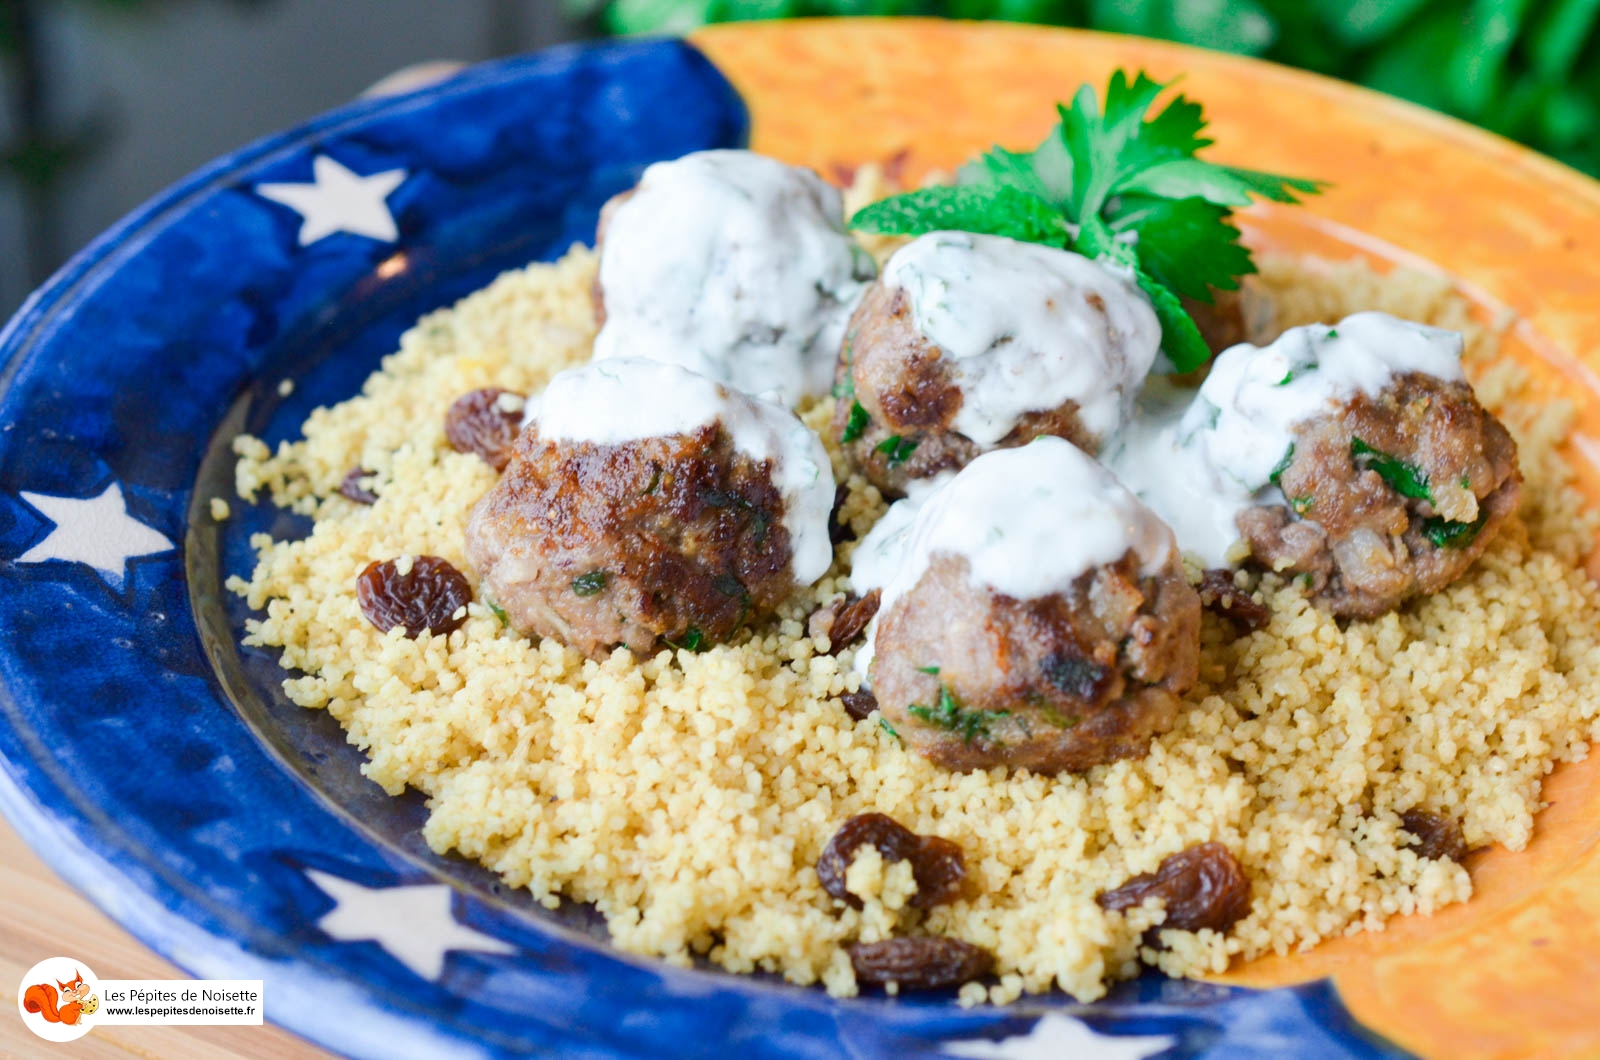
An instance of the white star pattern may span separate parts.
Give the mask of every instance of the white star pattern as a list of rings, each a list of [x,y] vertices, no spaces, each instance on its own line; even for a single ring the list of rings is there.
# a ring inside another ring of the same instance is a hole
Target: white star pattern
[[[271,183],[258,185],[256,191],[264,197],[294,210],[304,218],[299,233],[299,245],[307,246],[337,232],[346,232],[392,243],[399,239],[398,226],[385,200],[406,180],[407,170],[395,169],[364,176],[358,175],[328,155],[319,155],[313,160],[313,183]]]
[[[445,885],[405,885],[383,888],[369,888],[355,882],[309,868],[306,873],[317,886],[335,900],[336,906],[318,920],[318,928],[339,941],[373,941],[423,979],[436,981],[442,974],[447,950],[510,954],[517,947],[457,923],[451,909],[452,889]]]
[[[168,551],[176,547],[166,536],[129,515],[120,484],[113,482],[95,498],[82,499],[21,492],[21,498],[54,524],[48,535],[17,558],[14,562],[33,564],[55,560],[87,564],[99,571],[109,584],[119,589],[125,580],[127,562],[134,558]]]
[[[1173,1047],[1178,1039],[1167,1036],[1124,1036],[1100,1035],[1083,1022],[1058,1013],[1050,1013],[1041,1018],[1026,1036],[1012,1037],[999,1041],[973,1040],[946,1043],[941,1050],[944,1054],[976,1060],[1143,1060]]]

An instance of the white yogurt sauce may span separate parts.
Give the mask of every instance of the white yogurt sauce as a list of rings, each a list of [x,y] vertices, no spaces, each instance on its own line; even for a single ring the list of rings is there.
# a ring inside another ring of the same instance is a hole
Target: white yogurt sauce
[[[1026,445],[982,454],[942,485],[897,503],[860,543],[854,555],[850,580],[858,593],[880,588],[880,616],[916,585],[936,553],[966,558],[972,583],[1024,601],[1066,591],[1079,576],[1096,567],[1117,561],[1132,549],[1145,575],[1157,574],[1176,552],[1172,531],[1100,464],[1063,439],[1042,437]],[[858,671],[866,675],[874,650],[876,618],[855,663]]]
[[[834,556],[827,529],[835,491],[829,458],[819,438],[786,407],[747,396],[675,364],[632,358],[595,361],[558,374],[526,408],[524,426],[536,424],[542,439],[610,445],[688,433],[720,421],[735,449],[753,462],[770,461],[772,480],[784,501],[783,523],[789,535],[793,574],[798,584],[809,585],[826,572]]]
[[[640,357],[677,363],[752,394],[772,394],[788,404],[829,390],[846,321],[876,270],[872,259],[844,229],[840,194],[811,171],[745,151],[705,151],[647,168],[633,196],[614,211],[607,228],[599,268],[607,319],[595,343],[595,358]]]
[[[1131,423],[1105,446],[1101,457],[1124,482],[1171,525],[1183,550],[1198,554],[1209,566],[1229,566],[1230,552],[1240,536],[1234,518],[1247,507],[1287,503],[1270,478],[1287,454],[1297,425],[1348,402],[1357,392],[1376,398],[1398,374],[1418,372],[1449,381],[1462,381],[1460,334],[1368,311],[1347,317],[1336,326],[1314,325],[1292,328],[1264,348],[1242,343],[1220,354],[1197,394],[1151,382]]]
[[[1157,357],[1161,334],[1158,320],[1143,294],[1126,277],[1078,254],[1038,244],[963,232],[934,232],[920,237],[894,253],[883,272],[886,286],[906,291],[916,329],[944,353],[964,400],[951,426],[981,446],[993,446],[1009,433],[1022,415],[1076,401],[1083,426],[1102,438],[1124,425],[1140,386]],[[1103,313],[1085,300],[1093,295],[1104,305]]]

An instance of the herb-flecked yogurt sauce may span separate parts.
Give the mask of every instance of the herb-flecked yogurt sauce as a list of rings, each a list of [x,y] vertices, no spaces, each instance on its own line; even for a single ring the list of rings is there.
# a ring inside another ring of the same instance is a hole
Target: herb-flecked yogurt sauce
[[[852,562],[851,582],[858,593],[881,589],[879,615],[887,614],[896,600],[915,586],[936,553],[966,558],[973,583],[1023,601],[1066,591],[1079,576],[1099,566],[1118,561],[1132,549],[1145,575],[1154,575],[1167,565],[1176,549],[1172,531],[1102,465],[1065,440],[1046,436],[1023,446],[984,453],[943,484],[896,503],[858,545]],[[854,665],[865,676],[872,660],[877,622],[875,618]]]
[[[1147,299],[1128,278],[1081,255],[1048,246],[986,235],[952,231],[925,234],[895,252],[883,271],[885,286],[906,291],[916,330],[942,350],[963,400],[951,426],[980,446],[993,446],[1012,430],[1024,413],[1055,408],[1070,400],[1077,403],[1079,419],[1088,430],[1103,438],[1124,425],[1141,385],[1157,357],[1162,332]]]
[[[1237,345],[1219,354],[1197,394],[1151,380],[1129,425],[1103,447],[1101,458],[1131,490],[1171,525],[1183,550],[1199,555],[1208,566],[1230,566],[1239,536],[1235,517],[1248,507],[1288,503],[1272,481],[1275,472],[1287,465],[1295,426],[1344,405],[1359,392],[1375,399],[1399,374],[1423,373],[1448,381],[1463,381],[1461,334],[1372,311],[1349,316],[1335,326],[1313,325],[1291,328],[1268,346]]]
[[[720,421],[735,450],[756,464],[768,462],[772,481],[784,500],[782,523],[788,532],[795,582],[807,586],[826,573],[834,554],[827,529],[835,491],[829,458],[818,436],[787,408],[743,394],[677,365],[634,358],[616,358],[589,363],[560,373],[525,408],[523,427],[536,423],[541,437],[550,441],[615,445],[647,439],[687,434]]]
[[[870,256],[844,229],[840,193],[812,172],[746,151],[720,150],[697,153],[647,167],[632,197],[616,208],[606,230],[599,271],[607,318],[594,346],[594,358],[643,357],[679,364],[748,393],[770,395],[788,404],[829,391],[846,321],[877,269]]]

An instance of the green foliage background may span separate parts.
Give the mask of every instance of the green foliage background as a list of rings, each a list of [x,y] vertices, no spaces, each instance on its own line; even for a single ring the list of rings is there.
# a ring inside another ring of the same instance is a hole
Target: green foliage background
[[[1588,173],[1600,173],[1600,0],[1116,0],[568,0],[573,14],[597,18],[605,29],[618,34],[683,32],[709,22],[812,16],[925,15],[1077,26],[1168,39],[1198,46],[1258,56],[1362,83],[1465,119],[1533,146]]]

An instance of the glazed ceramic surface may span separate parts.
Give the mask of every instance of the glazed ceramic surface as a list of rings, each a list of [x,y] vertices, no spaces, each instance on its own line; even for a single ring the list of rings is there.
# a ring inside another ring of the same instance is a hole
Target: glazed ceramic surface
[[[581,906],[549,914],[473,865],[432,855],[420,839],[421,798],[391,799],[359,774],[361,759],[329,717],[288,703],[272,656],[237,646],[246,612],[221,581],[251,564],[250,533],[303,533],[304,523],[262,504],[215,523],[206,502],[232,492],[228,441],[243,429],[275,442],[292,435],[311,408],[350,396],[412,321],[512,268],[590,238],[599,206],[653,161],[712,146],[750,146],[824,171],[899,156],[909,176],[953,165],[987,144],[1030,145],[1044,133],[1056,99],[1124,64],[1185,81],[1215,119],[1219,160],[1328,178],[1336,187],[1305,211],[1253,210],[1245,220],[1256,244],[1448,268],[1488,316],[1517,313],[1510,344],[1551,384],[1584,401],[1583,437],[1600,436],[1589,336],[1600,333],[1600,270],[1581,251],[1600,244],[1600,193],[1592,183],[1512,146],[1370,94],[1264,65],[1140,41],[1015,27],[853,22],[717,28],[690,46],[663,40],[570,49],[476,69],[428,91],[345,109],[221,160],[123,222],[66,267],[0,335],[0,807],[54,866],[143,939],[200,977],[266,979],[268,1017],[335,1049],[361,1056],[1044,1056],[1353,1056],[1571,1053],[1600,1047],[1590,1003],[1600,963],[1600,771],[1591,762],[1556,772],[1533,845],[1475,856],[1473,902],[1298,955],[1255,962],[1212,984],[1145,977],[1086,1007],[1053,995],[1002,1009],[958,1009],[950,996],[837,1000],[774,980],[671,967],[609,951],[598,918]]]

